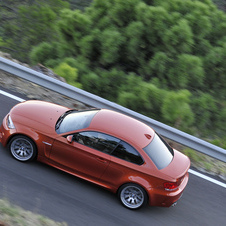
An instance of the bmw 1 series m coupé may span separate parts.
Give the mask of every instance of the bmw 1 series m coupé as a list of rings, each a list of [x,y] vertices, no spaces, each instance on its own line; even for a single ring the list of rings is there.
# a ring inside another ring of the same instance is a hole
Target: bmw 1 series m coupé
[[[133,118],[117,112],[105,109],[75,110],[51,103],[31,100],[20,103],[13,107],[4,119],[0,129],[0,141],[3,146],[7,147],[14,158],[22,162],[26,162],[36,159],[40,161],[101,186],[117,194],[122,204],[129,209],[137,209],[147,204],[154,206],[160,206],[169,207],[175,204],[181,196],[188,182],[188,170],[190,166],[190,159],[178,151],[170,147],[163,138],[147,125]]]

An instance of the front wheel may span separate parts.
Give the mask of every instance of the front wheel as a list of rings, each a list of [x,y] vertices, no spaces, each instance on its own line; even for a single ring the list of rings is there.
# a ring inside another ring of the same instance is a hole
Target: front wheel
[[[118,192],[118,195],[121,202],[124,206],[130,209],[138,209],[147,204],[148,198],[145,190],[140,186],[136,184],[130,183],[131,184],[126,184],[121,187]]]
[[[13,137],[9,143],[8,146],[8,148],[14,158],[19,161],[24,162],[30,161],[34,159],[35,158],[37,154],[37,150],[35,145],[33,141],[29,138],[25,136],[20,135],[16,135],[18,136]]]

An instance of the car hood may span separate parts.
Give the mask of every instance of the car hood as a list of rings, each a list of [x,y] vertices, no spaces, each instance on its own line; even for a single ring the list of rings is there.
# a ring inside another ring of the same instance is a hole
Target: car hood
[[[162,173],[166,175],[171,177],[173,179],[177,179],[183,177],[187,172],[190,167],[190,161],[188,157],[178,151],[174,149],[174,157],[170,164],[166,167],[165,168],[160,170]]]
[[[65,107],[55,104],[47,102],[31,100],[32,101],[26,101],[14,106],[10,112],[12,119],[15,124],[21,124],[34,129],[45,132],[51,132],[55,131],[55,125],[57,121],[57,120],[62,114],[68,110],[70,109],[66,107]]]

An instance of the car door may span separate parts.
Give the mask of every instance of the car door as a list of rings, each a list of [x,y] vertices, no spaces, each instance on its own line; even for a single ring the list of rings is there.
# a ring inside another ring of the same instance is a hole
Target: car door
[[[59,136],[54,142],[50,156],[50,161],[62,168],[68,171],[89,179],[94,180],[100,178],[108,166],[110,161],[110,157],[109,153],[113,148],[117,141],[112,140],[112,145],[109,145],[109,139],[108,135],[93,131],[86,131],[73,134],[69,134],[71,139],[67,139],[67,137],[63,136]]]
[[[139,153],[134,147],[127,143],[121,140],[117,146],[113,151],[111,154],[111,161],[108,167],[101,178],[101,179],[104,183],[110,187],[117,187],[121,184],[125,183],[126,180],[130,180],[129,177],[139,177],[140,166],[145,163],[143,159]]]

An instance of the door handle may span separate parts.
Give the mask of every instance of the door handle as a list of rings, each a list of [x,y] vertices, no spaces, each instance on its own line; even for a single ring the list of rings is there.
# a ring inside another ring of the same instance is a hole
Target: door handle
[[[97,159],[99,162],[106,163],[108,162],[105,158],[99,157]]]

